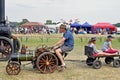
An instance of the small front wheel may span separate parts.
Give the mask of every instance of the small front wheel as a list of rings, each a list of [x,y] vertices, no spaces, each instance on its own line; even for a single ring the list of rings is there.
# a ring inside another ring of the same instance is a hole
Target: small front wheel
[[[19,62],[12,62],[8,63],[8,65],[6,67],[6,72],[10,75],[18,75],[21,69],[20,70],[20,66]]]
[[[92,66],[95,59],[96,58],[92,58],[88,57],[86,60],[86,64],[89,66]]]
[[[98,60],[95,60],[93,63],[93,68],[96,69],[100,69],[102,65],[102,62]]]

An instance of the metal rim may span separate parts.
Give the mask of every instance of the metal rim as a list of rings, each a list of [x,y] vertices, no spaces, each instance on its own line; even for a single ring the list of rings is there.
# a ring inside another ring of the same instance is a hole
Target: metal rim
[[[8,65],[6,67],[6,72],[10,75],[18,75],[21,69],[20,68],[20,64],[17,62],[12,62],[8,63]]]
[[[113,66],[117,68],[120,67],[120,59],[115,59],[113,62]]]
[[[96,69],[100,69],[102,65],[102,62],[98,60],[95,60],[93,63],[93,68]]]
[[[88,57],[86,61],[86,63],[88,66],[92,66],[93,65],[93,61],[96,60],[94,58],[90,58]]]
[[[42,72],[42,73],[46,73],[45,74],[54,72],[57,68],[58,66],[58,61],[57,57],[53,54],[49,52],[44,52],[44,53],[40,55],[37,59],[36,65],[37,65],[38,70]]]
[[[113,60],[114,62],[114,58],[112,57],[106,57],[105,59],[105,63],[108,64],[110,64]]]
[[[14,49],[13,50],[13,46],[12,43],[10,39],[5,37],[0,37],[0,59],[3,59],[8,60]]]

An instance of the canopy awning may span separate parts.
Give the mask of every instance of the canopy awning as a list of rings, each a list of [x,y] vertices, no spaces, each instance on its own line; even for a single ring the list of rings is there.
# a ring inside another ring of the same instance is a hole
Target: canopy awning
[[[82,26],[82,28],[85,28],[83,29],[87,31],[87,32],[91,31],[92,25],[91,25],[87,22],[86,22],[80,26]]]
[[[45,26],[44,23],[38,22],[28,22],[21,25],[23,27],[27,27],[38,26]]]
[[[93,26],[94,29],[99,28],[104,29],[108,28],[114,31],[116,31],[116,26],[113,25],[109,23],[98,23],[94,25]]]
[[[74,23],[69,26],[72,27],[76,27],[76,28],[81,26],[78,22],[74,22]]]

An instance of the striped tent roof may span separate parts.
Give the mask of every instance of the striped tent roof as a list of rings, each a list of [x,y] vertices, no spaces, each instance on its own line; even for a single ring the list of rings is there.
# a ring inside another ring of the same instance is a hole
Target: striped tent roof
[[[44,23],[38,22],[28,22],[21,25],[23,27],[36,26],[45,26]]]

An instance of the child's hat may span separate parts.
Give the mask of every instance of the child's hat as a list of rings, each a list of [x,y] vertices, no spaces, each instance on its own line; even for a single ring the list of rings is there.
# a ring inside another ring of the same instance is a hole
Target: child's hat
[[[106,37],[108,38],[115,38],[111,35],[110,35],[108,36]]]
[[[96,37],[92,37],[90,41],[96,41]]]

